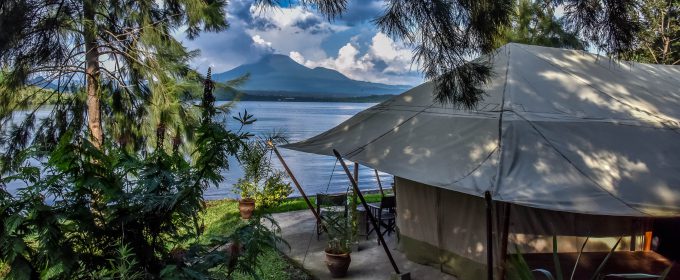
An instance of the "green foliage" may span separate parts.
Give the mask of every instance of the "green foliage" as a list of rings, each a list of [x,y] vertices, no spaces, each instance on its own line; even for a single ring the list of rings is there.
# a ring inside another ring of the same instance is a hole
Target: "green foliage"
[[[87,134],[75,129],[66,130],[50,152],[40,145],[35,145],[21,154],[16,167],[12,166],[10,176],[1,178],[3,183],[13,180],[23,180],[27,185],[15,197],[0,188],[0,233],[1,261],[9,265],[8,279],[43,278],[84,278],[115,277],[122,274],[148,279],[168,276],[185,279],[212,277],[219,274],[229,276],[235,271],[253,274],[258,262],[253,262],[265,247],[274,248],[279,240],[272,230],[277,228],[276,224],[265,226],[259,218],[251,223],[237,225],[231,234],[219,236],[208,240],[201,239],[205,228],[200,214],[206,210],[202,192],[208,187],[217,185],[223,178],[221,174],[228,166],[229,157],[236,156],[245,146],[250,134],[226,130],[219,120],[220,108],[215,108],[209,79],[200,106],[202,115],[197,126],[190,156],[185,156],[177,150],[169,153],[160,142],[151,153],[131,153],[123,147],[107,141],[103,147],[95,147],[88,139]],[[236,243],[249,247],[243,252],[213,250],[227,243]],[[29,160],[36,160],[42,163],[37,167],[32,165]],[[246,126],[253,121],[240,118]]]
[[[234,191],[243,199],[253,199],[257,196],[258,192],[258,188],[257,184],[254,183],[243,179],[239,179],[237,183],[234,186]]]
[[[206,228],[205,233],[201,238],[203,242],[208,243],[212,236],[225,236],[233,234],[240,225],[246,222],[240,219],[239,211],[237,207],[238,203],[233,200],[220,200],[216,201],[208,201],[206,211],[201,216],[204,220]],[[277,250],[273,248],[263,248],[263,252],[257,259],[256,270],[257,278],[264,279],[280,280],[297,279],[313,279],[313,276],[300,267],[292,260],[283,255]],[[237,271],[232,274],[233,279],[254,279],[252,275],[241,273]],[[291,201],[302,201],[300,200],[288,200]]]
[[[238,157],[244,170],[244,175],[234,186],[234,190],[242,198],[253,198],[257,200],[257,204],[264,208],[271,208],[277,206],[293,192],[292,188],[289,183],[285,182],[286,174],[281,171],[274,168],[272,164],[272,155],[273,151],[272,144],[286,142],[285,138],[278,133],[274,133],[265,137],[259,137],[255,140],[249,141],[245,149],[241,150]]]
[[[351,224],[353,219],[345,213],[341,212],[328,211],[324,213],[322,221],[323,226],[325,227],[328,234],[328,246],[326,250],[330,253],[337,254],[351,253],[351,245],[354,240],[353,237],[352,226]]]
[[[61,113],[87,108],[77,114],[95,114],[103,120],[97,125],[90,124],[89,130],[99,127],[111,141],[131,151],[151,151],[164,142],[169,150],[181,141],[191,141],[196,124],[193,107],[188,100],[196,97],[200,76],[187,66],[188,61],[198,53],[187,49],[171,35],[180,28],[186,27],[190,38],[197,36],[200,31],[222,31],[228,26],[224,10],[226,2],[221,0],[119,1],[66,0],[62,1],[8,0],[0,4],[0,58],[2,62],[3,77],[0,83],[0,104],[20,104],[0,110],[0,122],[5,122],[12,118],[11,111],[23,108],[32,110],[48,102],[55,102],[55,109],[50,112],[51,119],[58,119]],[[55,140],[61,137],[63,125],[48,122],[40,124],[38,130]],[[78,88],[72,92],[80,102],[69,101],[65,92],[71,88]],[[16,92],[30,91],[31,99],[26,100]],[[66,124],[83,119],[75,114],[72,119],[64,117]],[[35,90],[40,86],[50,84],[53,89]],[[28,126],[22,129],[29,132],[35,128]],[[92,116],[85,121],[96,118]]]
[[[138,264],[134,257],[135,257],[131,250],[125,245],[121,245],[118,249],[118,256],[114,259],[109,260],[110,265],[107,268],[97,272],[98,274],[94,278],[98,279],[107,280],[122,279],[131,280],[144,279],[143,274],[135,268]]]
[[[289,183],[284,181],[284,175],[282,172],[278,172],[266,179],[261,192],[256,194],[256,199],[259,204],[264,208],[270,209],[277,206],[291,194],[293,190]]]
[[[504,28],[502,34],[496,43],[498,47],[511,42],[534,45],[562,48],[567,48],[583,50],[585,46],[578,37],[576,33],[565,30],[563,19],[557,19],[554,14],[554,8],[544,1],[538,0],[520,0],[516,3],[515,12],[511,17],[511,21],[510,25]]]
[[[625,53],[624,58],[638,62],[659,64],[676,65],[680,64],[680,0],[647,0],[639,2],[640,8],[633,14],[640,20],[642,27],[636,37],[635,44],[635,48]]]

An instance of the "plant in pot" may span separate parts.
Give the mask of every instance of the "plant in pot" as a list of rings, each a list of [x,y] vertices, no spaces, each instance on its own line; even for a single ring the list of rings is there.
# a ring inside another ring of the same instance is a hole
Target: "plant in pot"
[[[276,206],[293,192],[289,183],[285,182],[285,175],[282,171],[277,170],[272,167],[272,148],[268,143],[286,142],[284,137],[275,134],[267,137],[258,137],[258,139],[247,143],[246,148],[241,151],[238,158],[244,171],[244,176],[240,178],[234,187],[234,191],[240,196],[239,205],[240,214],[243,219],[249,219],[255,209],[255,201],[264,208],[268,208]]]
[[[257,191],[257,185],[253,182],[244,179],[240,179],[234,187],[236,191],[237,191],[241,198],[239,200],[238,208],[242,219],[246,220],[251,218],[255,209],[255,199]]]
[[[345,276],[351,262],[351,251],[350,247],[352,242],[352,233],[350,221],[344,213],[331,213],[337,217],[329,217],[323,221],[329,237],[328,246],[325,250],[327,267],[333,278],[340,278]]]

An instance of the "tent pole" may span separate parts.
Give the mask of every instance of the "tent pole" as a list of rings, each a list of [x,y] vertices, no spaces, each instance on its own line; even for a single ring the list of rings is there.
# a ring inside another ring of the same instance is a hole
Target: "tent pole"
[[[396,274],[401,274],[385,241],[379,227],[378,226],[378,222],[369,210],[369,206],[358,187],[358,186],[351,173],[340,154],[337,150],[333,149],[333,152],[335,156],[339,161],[349,179],[350,182],[355,192],[359,198],[363,205],[366,210],[366,213],[375,229],[379,239],[385,251]]]
[[[276,147],[272,142],[266,143],[272,148],[284,168],[290,177],[299,192],[302,196],[308,207],[311,210],[322,229],[327,232],[327,230],[319,215],[299,183],[285,161]]]
[[[653,236],[653,232],[651,231],[645,231],[644,236],[644,243],[643,250],[644,252],[648,252],[651,251],[651,245]]]
[[[378,183],[379,189],[381,193],[381,196],[385,196],[382,186],[381,182],[377,169],[374,169],[375,175]]]
[[[511,205],[509,203],[505,203],[505,208],[503,230],[502,234],[501,255],[501,262],[502,260],[501,269],[501,279],[505,279],[506,265],[508,247],[509,239],[509,229]]]
[[[494,270],[493,261],[493,249],[492,226],[492,199],[491,194],[488,190],[484,193],[486,204],[486,222],[487,260],[487,280],[494,280],[493,274]]]
[[[358,186],[359,183],[359,165],[356,161],[354,164],[354,179],[357,183]]]

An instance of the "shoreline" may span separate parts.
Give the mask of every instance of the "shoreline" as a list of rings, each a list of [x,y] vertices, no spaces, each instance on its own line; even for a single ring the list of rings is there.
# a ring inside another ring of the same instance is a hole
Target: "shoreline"
[[[219,198],[217,199],[205,199],[206,203],[214,202],[227,201],[238,201],[238,198]],[[364,189],[361,190],[362,194],[379,194],[381,190],[377,189],[369,189],[363,190]],[[284,199],[283,201],[292,201],[297,200],[302,198],[301,194],[296,196],[290,196]],[[342,194],[345,192],[339,192],[335,193],[329,193],[327,194],[333,195]],[[383,188],[384,191],[391,191],[394,189],[390,188]],[[308,194],[307,197],[310,198],[314,198],[317,194],[311,195]]]

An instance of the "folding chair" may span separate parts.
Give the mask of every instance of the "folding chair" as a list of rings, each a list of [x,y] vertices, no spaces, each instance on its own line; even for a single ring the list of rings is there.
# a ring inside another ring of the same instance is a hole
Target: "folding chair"
[[[342,222],[346,219],[347,215],[347,194],[327,195],[329,194],[316,194],[316,208],[317,212],[322,220],[326,223],[331,224],[337,224]],[[320,235],[323,233],[321,225],[317,219],[316,227],[317,233],[317,240],[319,240]]]

